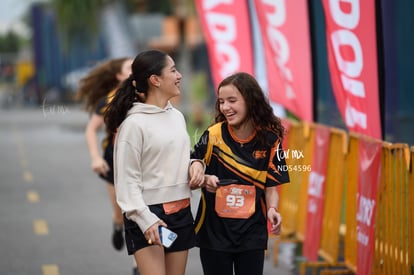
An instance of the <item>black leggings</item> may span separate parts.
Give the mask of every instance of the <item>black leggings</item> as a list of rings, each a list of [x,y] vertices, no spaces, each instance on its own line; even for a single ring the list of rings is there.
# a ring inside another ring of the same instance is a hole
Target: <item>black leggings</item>
[[[254,250],[246,251],[238,253],[232,253],[206,249],[200,248],[200,257],[204,274],[205,275],[233,275],[233,264],[234,266],[234,275],[262,275],[264,266],[264,250]]]

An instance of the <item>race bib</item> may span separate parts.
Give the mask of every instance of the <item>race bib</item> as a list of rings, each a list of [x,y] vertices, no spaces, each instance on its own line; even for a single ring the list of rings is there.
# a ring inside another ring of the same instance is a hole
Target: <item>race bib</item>
[[[233,184],[221,186],[220,185],[216,192],[215,210],[217,214],[221,217],[227,218],[231,218],[246,219],[253,215],[255,211],[255,205],[256,193],[255,186],[251,185]]]

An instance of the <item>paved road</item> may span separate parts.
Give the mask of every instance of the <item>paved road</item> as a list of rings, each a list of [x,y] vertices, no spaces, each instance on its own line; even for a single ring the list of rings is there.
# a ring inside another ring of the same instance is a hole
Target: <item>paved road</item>
[[[112,228],[111,217],[111,210],[104,183],[89,170],[90,164],[83,131],[88,118],[87,114],[80,110],[79,106],[51,104],[44,102],[43,106],[26,109],[0,109],[0,248],[0,274],[9,275],[41,274],[54,275],[94,275],[131,274],[133,258],[128,257],[125,250],[118,252],[111,247],[110,238]],[[186,274],[193,275],[202,274],[198,258],[197,249],[191,249]],[[282,268],[275,268],[270,259],[266,259],[265,275],[276,274],[286,275],[291,274]]]

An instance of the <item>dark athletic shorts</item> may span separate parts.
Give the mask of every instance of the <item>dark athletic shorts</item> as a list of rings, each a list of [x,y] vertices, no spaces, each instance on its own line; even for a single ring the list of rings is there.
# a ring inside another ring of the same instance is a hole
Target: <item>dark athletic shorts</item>
[[[112,144],[108,144],[108,145],[105,149],[103,157],[104,159],[108,164],[110,170],[107,172],[106,176],[101,174],[99,174],[99,177],[103,179],[108,183],[113,185],[114,183],[114,173],[113,156],[113,152],[114,148]]]
[[[166,215],[161,204],[149,206],[150,210],[166,223],[169,229],[177,234],[178,236],[174,243],[168,248],[164,248],[165,253],[187,250],[195,246],[195,237],[194,220],[192,215],[190,206],[170,215]],[[150,246],[147,241],[143,233],[137,224],[133,221],[126,218],[124,213],[124,221],[125,239],[128,255],[133,255],[138,250]]]

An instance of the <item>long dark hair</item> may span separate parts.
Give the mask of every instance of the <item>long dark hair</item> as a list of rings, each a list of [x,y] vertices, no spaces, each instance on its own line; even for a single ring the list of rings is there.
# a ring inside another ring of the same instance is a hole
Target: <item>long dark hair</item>
[[[258,141],[262,144],[267,144],[266,137],[266,131],[273,131],[278,135],[280,139],[283,139],[284,133],[284,128],[280,119],[274,114],[273,110],[263,92],[260,86],[254,77],[247,73],[240,72],[231,75],[222,80],[217,89],[217,94],[221,87],[229,85],[234,85],[239,90],[245,101],[247,110],[247,118],[252,120],[257,132]],[[225,117],[220,111],[220,103],[217,98],[215,105],[215,122],[227,121]]]
[[[158,50],[150,50],[139,53],[132,63],[132,73],[122,84],[115,96],[109,104],[104,115],[104,120],[107,127],[110,132],[115,133],[120,124],[122,123],[126,116],[128,111],[132,106],[134,102],[145,102],[149,87],[148,80],[151,75],[156,75],[160,76],[163,69],[167,63],[167,54]]]

